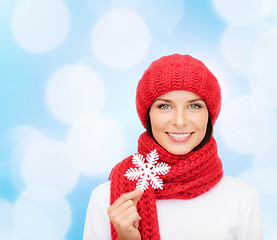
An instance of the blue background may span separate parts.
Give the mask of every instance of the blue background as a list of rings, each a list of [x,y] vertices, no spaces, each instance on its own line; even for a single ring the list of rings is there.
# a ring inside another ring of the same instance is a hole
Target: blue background
[[[224,5],[218,0],[210,1],[176,0],[172,1],[144,0],[127,1],[119,0],[46,1],[24,0],[0,0],[0,180],[0,239],[82,239],[86,210],[91,191],[98,185],[108,179],[109,172],[115,163],[136,151],[138,137],[143,130],[135,111],[135,94],[136,84],[150,63],[161,56],[176,53],[189,54],[202,60],[217,77],[222,87],[223,102],[221,114],[215,126],[215,136],[225,173],[245,180],[253,184],[260,194],[263,214],[265,239],[277,239],[276,221],[277,217],[276,139],[277,79],[277,1],[225,1]],[[58,212],[61,203],[67,207]],[[28,189],[42,189],[34,193]]]

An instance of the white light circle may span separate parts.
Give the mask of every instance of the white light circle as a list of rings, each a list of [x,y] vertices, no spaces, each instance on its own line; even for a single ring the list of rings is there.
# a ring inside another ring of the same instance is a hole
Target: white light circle
[[[3,199],[0,198],[0,235],[0,239],[8,239],[12,231],[13,233],[14,227],[14,209],[12,205],[8,202]]]
[[[54,227],[46,213],[43,209],[36,204],[22,199],[18,199],[15,205],[15,220],[16,230],[21,238],[19,239],[38,240],[36,239],[44,240],[55,239],[55,232]]]
[[[253,53],[253,68],[256,73],[262,78],[265,76],[264,81],[269,81],[269,84],[276,83],[277,71],[277,29],[273,27],[271,27],[261,35],[256,44]],[[267,78],[270,77],[270,74],[274,74],[271,78]]]
[[[15,147],[14,146],[14,151],[11,158],[10,163],[11,177],[15,187],[20,191],[26,187],[24,181],[23,181],[21,172],[22,168],[21,169],[22,163],[22,156],[24,156],[27,150],[31,145],[44,139],[46,139],[45,138],[44,134],[40,131],[30,126],[24,125],[20,125],[22,126],[17,126],[11,129],[10,134],[10,136],[12,140]]]
[[[68,32],[70,23],[69,14],[67,8],[63,2],[59,0],[41,0],[37,1],[29,0],[20,0],[17,4],[12,15],[12,32],[15,39],[20,46],[29,51],[35,53],[43,53],[52,50],[62,43],[66,36]]]
[[[86,66],[80,65],[70,65],[62,68],[55,72],[51,78],[48,84],[46,92],[46,98],[48,107],[50,111],[55,117],[64,122],[71,124],[75,122],[80,118],[100,111],[104,103],[104,87],[102,82],[99,76],[90,68]]]
[[[263,213],[262,211],[263,217],[263,223],[266,227],[265,235],[268,236],[271,232],[276,230],[276,223],[277,217],[276,212],[277,208],[276,206],[277,196],[276,192],[277,182],[276,171],[272,170],[273,169],[263,167],[262,165],[258,166],[254,166],[254,167],[242,173],[238,177],[254,185],[259,195],[262,207]],[[268,238],[271,239],[276,239],[274,238]]]
[[[64,144],[56,140],[52,139],[43,139],[35,143],[30,146],[27,150],[25,154],[22,158],[22,177],[27,187],[38,189],[36,193],[38,197],[47,195],[54,198],[68,194],[74,188],[77,183],[79,177],[79,173],[77,169],[75,169],[71,163],[71,159],[72,155],[70,149]]]
[[[264,164],[260,162],[256,162],[256,158],[255,160],[252,168],[245,171],[241,173],[238,177],[254,185],[259,195],[262,205],[263,211],[265,211],[276,212],[277,208],[276,206],[277,196],[276,190],[277,186],[277,181],[276,168],[265,165]],[[263,160],[267,161],[266,160],[265,157]]]
[[[20,125],[13,127],[10,131],[10,135],[11,137],[20,149],[22,150],[26,149],[29,145],[39,139],[44,138],[44,134],[39,130],[36,129],[36,128],[26,125]]]
[[[19,199],[20,201],[24,200],[36,203],[42,210],[46,213],[49,220],[54,227],[55,235],[56,239],[62,239],[66,234],[70,228],[72,221],[72,217],[71,208],[67,200],[63,197],[62,198],[50,199],[48,197],[41,199],[33,198],[38,194],[34,194],[35,189],[27,188],[26,190],[21,193],[21,197]]]
[[[93,28],[91,36],[91,47],[96,57],[104,64],[112,68],[119,69],[124,69],[132,67],[139,63],[145,56],[149,50],[150,42],[150,33],[148,28],[144,21],[131,11],[127,10],[112,10],[99,18]]]
[[[277,76],[277,69],[275,70],[269,71],[264,73],[262,78],[257,76],[258,75],[250,76],[248,79],[249,84],[253,93],[260,96],[260,98],[264,100],[262,101],[267,101],[271,104],[277,107],[277,100],[276,96],[277,88],[277,80],[276,82]]]
[[[174,3],[172,3],[167,0],[153,0],[149,1],[145,0],[146,1],[141,1],[141,7],[140,5],[141,13],[141,14],[154,31],[158,30],[165,33],[170,33],[180,22],[181,21],[184,14],[185,8],[185,1],[181,0],[174,0]]]
[[[277,80],[276,82],[277,76],[277,31],[275,27],[269,26],[257,40],[254,47],[252,57],[252,62],[253,68],[252,75],[248,78],[252,91],[261,96],[259,97],[263,99],[267,99],[270,103],[275,105],[276,108],[277,104],[277,100],[276,96],[277,88]]]
[[[277,150],[276,146],[277,142],[277,134],[275,137],[275,141],[273,141],[271,145],[267,145],[269,146],[254,156],[254,161],[255,165],[254,165],[257,169],[262,168],[266,168],[271,169],[274,173],[274,171],[277,172],[277,160],[276,162]],[[277,185],[277,182],[276,183]]]
[[[274,195],[277,200],[277,195],[276,191],[277,185],[277,180],[276,169],[273,169],[266,167],[261,166],[263,165],[259,165],[259,167],[255,167],[246,171],[239,176],[240,178],[245,180],[251,183],[256,186],[259,192],[263,193],[263,198],[265,199],[269,196],[273,197]],[[265,194],[266,195],[268,196],[266,198]]]
[[[243,73],[253,73],[253,64],[252,66],[253,58],[253,52],[255,47],[258,40],[262,35],[270,26],[267,22],[260,22],[253,24],[244,24],[238,25],[232,24],[227,27],[224,32],[221,41],[221,48],[223,55],[228,63],[236,70]]]
[[[273,1],[271,0],[236,0],[228,1],[216,0],[212,0],[212,2],[219,15],[225,20],[228,22],[236,22],[240,23],[245,22],[255,21],[263,19],[267,16],[269,15],[273,8]]]
[[[72,221],[72,217],[71,208],[68,201],[64,198],[59,198],[61,199],[56,199],[51,201],[47,201],[40,203],[40,205],[44,210],[47,214],[51,222],[54,226],[56,239],[63,239],[63,237],[65,237],[71,226]]]
[[[90,174],[97,175],[109,172],[119,161],[123,160],[123,156],[125,148],[125,140],[122,132],[118,125],[111,119],[106,117],[96,116],[95,117],[84,119],[77,124],[73,125],[72,126],[68,133],[67,139],[66,141],[68,145],[75,153],[75,163],[76,167],[86,174]]]
[[[222,109],[219,125],[220,132],[223,139],[226,144],[233,149],[238,152],[246,154],[252,154],[260,151],[267,147],[274,141],[277,130],[276,125],[277,120],[274,108],[269,102],[259,98],[259,96],[249,95],[243,95],[234,99],[227,104],[226,104],[224,109]]]

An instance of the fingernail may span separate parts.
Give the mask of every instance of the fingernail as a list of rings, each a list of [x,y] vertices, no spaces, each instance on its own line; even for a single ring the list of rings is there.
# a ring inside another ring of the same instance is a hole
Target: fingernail
[[[133,226],[136,228],[138,228],[139,223],[136,221],[133,223]]]

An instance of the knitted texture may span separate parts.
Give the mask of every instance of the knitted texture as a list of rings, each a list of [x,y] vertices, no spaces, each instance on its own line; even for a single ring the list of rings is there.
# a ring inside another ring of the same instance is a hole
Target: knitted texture
[[[168,174],[161,177],[163,181],[163,190],[159,189],[155,190],[150,187],[143,194],[137,205],[138,212],[141,217],[141,221],[139,223],[139,230],[141,234],[142,240],[160,240],[159,228],[156,205],[156,199],[189,199],[194,198],[211,189],[221,179],[223,174],[221,161],[218,156],[216,143],[213,137],[200,150],[192,151],[185,155],[174,155],[168,152],[158,144],[145,132],[140,137],[138,141],[138,153],[145,155],[154,149],[156,149],[159,154],[161,161],[169,164],[171,168]],[[110,203],[112,204],[121,194],[134,190],[136,185],[135,181],[131,181],[124,177],[126,170],[133,166],[132,160],[132,156],[130,156],[115,166],[110,175],[111,185],[111,194]],[[112,240],[117,240],[117,234],[112,224],[111,225]]]
[[[193,92],[200,96],[206,103],[209,111],[212,124],[214,124],[218,116],[221,105],[221,92],[220,87],[216,78],[202,62],[188,55],[173,54],[175,55],[165,56],[153,62],[144,73],[138,84],[136,98],[136,104],[138,115],[144,127],[146,127],[146,117],[149,109],[154,99],[155,99],[161,95],[171,91],[180,90],[184,90]]]

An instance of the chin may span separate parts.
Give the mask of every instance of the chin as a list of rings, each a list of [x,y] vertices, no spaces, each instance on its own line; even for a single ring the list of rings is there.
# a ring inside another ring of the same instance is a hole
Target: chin
[[[193,148],[189,148],[189,149],[183,147],[181,148],[171,148],[165,149],[172,154],[177,155],[183,155],[187,154],[193,150]]]

